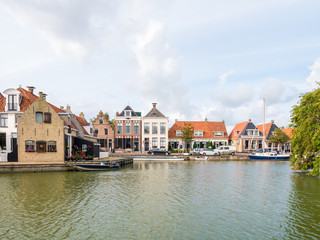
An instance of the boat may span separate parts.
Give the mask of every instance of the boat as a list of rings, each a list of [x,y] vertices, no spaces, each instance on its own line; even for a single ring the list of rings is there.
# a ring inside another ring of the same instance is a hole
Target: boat
[[[111,170],[115,170],[120,169],[120,168],[119,164],[114,161],[112,162],[107,161],[109,162],[102,162],[99,164],[77,164],[71,165],[75,168],[80,171],[100,171]]]
[[[277,151],[278,150],[269,151],[265,151],[265,110],[265,99],[263,99],[263,147],[262,152],[256,152],[248,155],[249,159],[255,161],[262,161],[260,160],[267,161],[283,161],[288,160],[290,159],[290,155],[286,154],[282,154]]]
[[[290,155],[286,154],[280,154],[276,151],[272,151],[270,152],[266,152],[250,154],[247,156],[251,159],[249,160],[257,161],[261,160],[276,161],[283,161],[288,160],[290,159]]]
[[[196,157],[195,160],[200,161],[206,161],[210,159],[206,156],[204,157]]]

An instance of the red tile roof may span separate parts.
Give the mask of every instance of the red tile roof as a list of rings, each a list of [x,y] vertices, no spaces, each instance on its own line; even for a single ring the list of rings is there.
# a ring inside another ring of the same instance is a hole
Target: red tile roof
[[[266,123],[268,124],[264,124],[265,132],[265,133],[266,138],[269,134],[272,124],[273,123]],[[259,129],[262,134],[263,134],[263,124],[255,126]]]
[[[176,134],[176,130],[182,130],[184,127],[184,123],[191,123],[194,128],[194,132],[198,130],[203,131],[203,136],[193,136],[193,138],[214,138],[221,139],[226,138],[228,137],[227,132],[224,121],[220,122],[200,121],[178,121],[174,123],[174,124],[169,130],[169,138],[177,138]],[[219,137],[215,136],[213,132],[224,132],[224,136]]]
[[[1,99],[0,97],[0,112],[4,112],[5,110],[6,102],[6,98],[2,97]]]
[[[292,139],[293,133],[294,128],[289,128],[281,130],[290,138],[288,139]]]
[[[20,111],[23,112],[39,97],[35,95],[31,93],[31,92],[20,87],[17,90],[21,92],[22,100],[20,106]]]
[[[229,138],[230,140],[239,138],[240,134],[242,133],[244,129],[247,125],[249,122],[250,121],[245,121],[247,122],[244,122],[236,124],[229,136]],[[239,131],[238,134],[235,134],[236,131]]]
[[[89,135],[85,128],[84,127],[84,126],[88,126],[90,124],[88,123],[82,118],[76,115],[74,115],[74,116],[81,126],[83,130],[85,135]]]

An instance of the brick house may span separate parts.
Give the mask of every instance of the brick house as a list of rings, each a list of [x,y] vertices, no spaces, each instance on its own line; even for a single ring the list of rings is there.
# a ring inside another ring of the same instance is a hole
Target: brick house
[[[107,119],[105,115],[101,110],[93,122],[93,135],[99,139],[99,142],[101,146],[101,150],[104,151],[111,151],[114,147],[114,130],[108,119]]]
[[[205,120],[206,121],[177,121],[177,119],[171,128],[170,127],[169,134],[169,143],[174,150],[179,149],[193,148],[194,144],[198,148],[206,148],[208,142],[212,142],[215,148],[224,145],[228,145],[228,136],[224,121],[220,122],[214,122]],[[180,137],[181,135],[181,131],[184,127],[184,123],[191,123],[194,129],[193,138],[192,142],[186,145],[182,141]]]
[[[127,151],[134,152],[141,151],[141,112],[135,112],[128,104],[120,114],[117,112],[115,119],[115,138],[114,145],[115,151]]]
[[[48,163],[60,163],[64,162],[66,157],[71,156],[76,151],[81,151],[88,155],[99,156],[99,144],[97,143],[97,139],[89,135],[83,127],[85,121],[81,118],[71,113],[69,105],[66,110],[66,111],[47,102],[43,93],[39,91],[39,96],[34,101],[18,118],[18,161],[21,162]]]
[[[236,124],[229,136],[229,139],[232,145],[236,147],[236,151],[239,152],[248,152],[253,151],[257,149],[262,148],[263,136],[262,132],[251,122],[250,118],[248,121]]]

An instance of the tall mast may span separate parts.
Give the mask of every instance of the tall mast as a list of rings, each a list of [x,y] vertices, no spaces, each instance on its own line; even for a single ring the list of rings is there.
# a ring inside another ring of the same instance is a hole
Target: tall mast
[[[265,100],[263,97],[263,146],[262,144],[263,148],[263,152],[264,152],[265,146]]]

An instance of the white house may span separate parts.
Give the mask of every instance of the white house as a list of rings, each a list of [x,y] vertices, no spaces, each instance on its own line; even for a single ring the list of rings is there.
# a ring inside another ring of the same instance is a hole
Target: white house
[[[0,92],[0,161],[8,161],[8,157],[10,160],[10,153],[14,152],[14,148],[16,148],[17,144],[17,117],[30,106],[37,97],[33,93],[34,87],[28,87],[29,91],[26,90],[21,87],[17,89],[11,88],[7,89],[1,94]],[[14,155],[13,158],[17,158]]]
[[[153,148],[162,148],[167,150],[168,148],[168,117],[165,117],[156,107],[157,103],[153,103],[153,107],[147,115],[142,118],[142,150],[144,151],[148,151]]]

